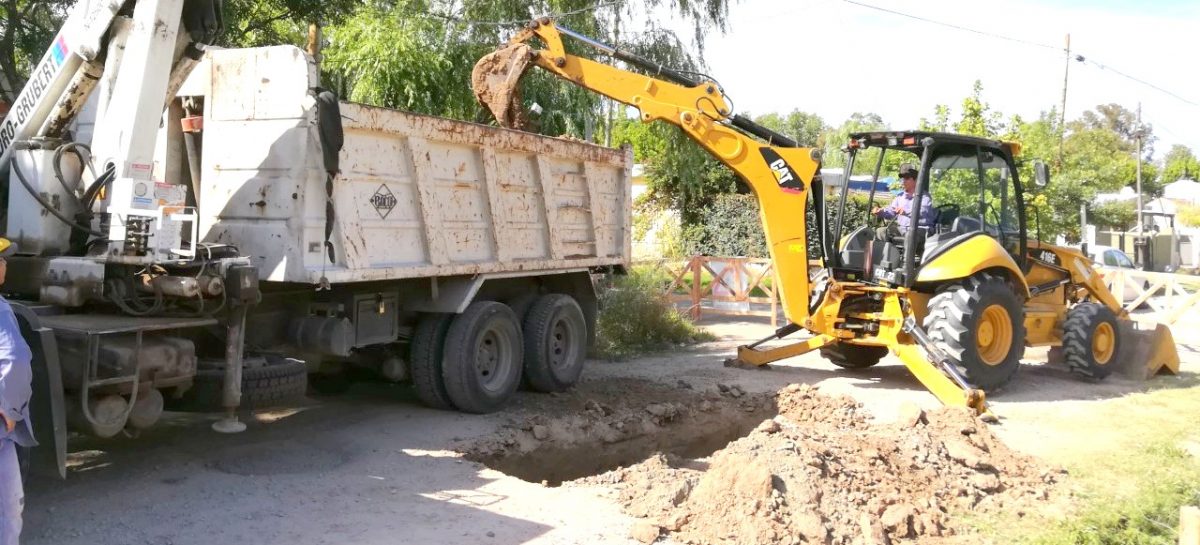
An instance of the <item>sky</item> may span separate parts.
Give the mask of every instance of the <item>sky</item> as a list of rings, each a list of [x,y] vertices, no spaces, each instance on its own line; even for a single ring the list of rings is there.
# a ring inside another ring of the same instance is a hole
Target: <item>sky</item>
[[[994,38],[882,12],[840,0],[731,0],[729,29],[724,35],[714,30],[705,37],[704,59],[740,112],[756,114],[797,109],[821,115],[828,125],[838,125],[855,112],[875,112],[894,129],[915,128],[921,117],[932,118],[935,104],[949,105],[956,120],[962,99],[970,94],[974,80],[982,81],[984,100],[1007,117],[1014,113],[1031,120],[1062,101],[1066,34],[1070,34],[1072,55],[1083,55],[1090,63],[1070,62],[1066,112],[1069,121],[1095,105],[1114,102],[1133,110],[1141,103],[1143,121],[1154,126],[1156,158],[1164,155],[1172,144],[1184,144],[1200,155],[1200,0],[1059,0],[984,2],[969,0],[858,0],[854,1],[1044,46]],[[1180,95],[1192,104],[1116,74],[1114,69]],[[684,37],[693,34],[684,24],[666,23]]]

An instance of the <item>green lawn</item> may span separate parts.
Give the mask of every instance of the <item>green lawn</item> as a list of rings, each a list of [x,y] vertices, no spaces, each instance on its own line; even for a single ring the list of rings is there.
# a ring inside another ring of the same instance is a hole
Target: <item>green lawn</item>
[[[1075,494],[1067,513],[1044,513],[1023,517],[1010,514],[991,519],[974,521],[984,535],[989,535],[998,543],[1023,543],[1033,545],[1174,545],[1177,541],[1178,516],[1181,505],[1200,505],[1200,385],[1195,376],[1182,378],[1167,377],[1155,380],[1169,386],[1100,403],[1089,403],[1071,410],[1068,418],[1048,418],[1036,423],[1020,421],[1006,424],[1048,426],[1050,450],[1041,457],[1066,467],[1071,475],[1067,482]]]

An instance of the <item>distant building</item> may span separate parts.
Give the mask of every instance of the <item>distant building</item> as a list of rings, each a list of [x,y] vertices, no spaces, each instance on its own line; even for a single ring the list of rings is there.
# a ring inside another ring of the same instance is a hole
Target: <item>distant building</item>
[[[845,179],[844,168],[822,168],[821,175],[827,196],[835,196],[840,194]],[[856,192],[869,193],[872,185],[872,175],[851,175],[849,182],[849,189]],[[891,176],[880,178],[875,184],[876,194],[885,194],[889,192],[892,185],[898,181]]]
[[[1192,179],[1184,178],[1164,186],[1164,197],[1176,201],[1181,201],[1193,205],[1200,205],[1200,182]]]

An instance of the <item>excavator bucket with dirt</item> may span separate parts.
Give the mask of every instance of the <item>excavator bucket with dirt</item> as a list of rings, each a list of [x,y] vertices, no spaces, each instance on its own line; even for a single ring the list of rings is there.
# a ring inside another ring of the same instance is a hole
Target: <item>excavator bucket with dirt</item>
[[[1170,329],[1164,324],[1153,324],[1153,329],[1138,329],[1138,324],[1130,319],[1118,321],[1122,343],[1119,358],[1121,365],[1117,372],[1136,379],[1146,379],[1161,373],[1179,374],[1180,362],[1178,351]]]
[[[501,48],[481,58],[473,68],[471,80],[474,93],[479,103],[490,111],[501,127],[522,129],[527,123],[527,117],[523,107],[519,85],[519,81],[532,62],[532,47],[523,43],[516,43]]]

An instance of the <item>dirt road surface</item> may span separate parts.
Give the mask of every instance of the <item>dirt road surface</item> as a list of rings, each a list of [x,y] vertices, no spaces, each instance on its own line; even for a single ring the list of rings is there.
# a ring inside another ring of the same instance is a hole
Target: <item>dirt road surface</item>
[[[406,387],[363,382],[340,396],[315,396],[301,408],[257,414],[244,434],[223,437],[210,431],[206,418],[175,414],[169,423],[137,438],[79,443],[72,449],[70,474],[66,482],[36,481],[27,493],[24,544],[341,544],[636,543],[629,534],[639,521],[622,512],[612,490],[596,484],[551,485],[637,462],[659,449],[687,457],[704,456],[772,416],[757,402],[792,383],[814,384],[822,393],[850,394],[880,421],[894,420],[906,404],[931,409],[939,405],[893,357],[874,368],[852,372],[839,369],[813,354],[757,371],[727,369],[721,364],[735,346],[771,332],[766,322],[735,320],[707,324],[720,340],[624,363],[591,361],[584,382],[572,393],[555,396],[522,392],[513,408],[490,416],[470,416],[425,409]],[[1071,437],[1061,437],[1049,423],[1088,410],[1088,406],[1148,388],[1194,385],[1200,368],[1200,347],[1180,345],[1185,373],[1144,383],[1114,377],[1099,383],[1080,380],[1062,368],[1027,364],[1005,391],[991,398],[1004,423],[993,428],[1014,449],[1052,461],[1069,453]],[[573,415],[590,414],[609,438],[588,443],[570,429]],[[710,415],[696,426],[672,427],[679,411]],[[500,452],[541,452],[536,458],[488,458],[484,445]],[[1026,359],[1036,362],[1043,354],[1030,350]],[[562,438],[562,448],[542,449]],[[509,475],[472,460],[485,460]]]

